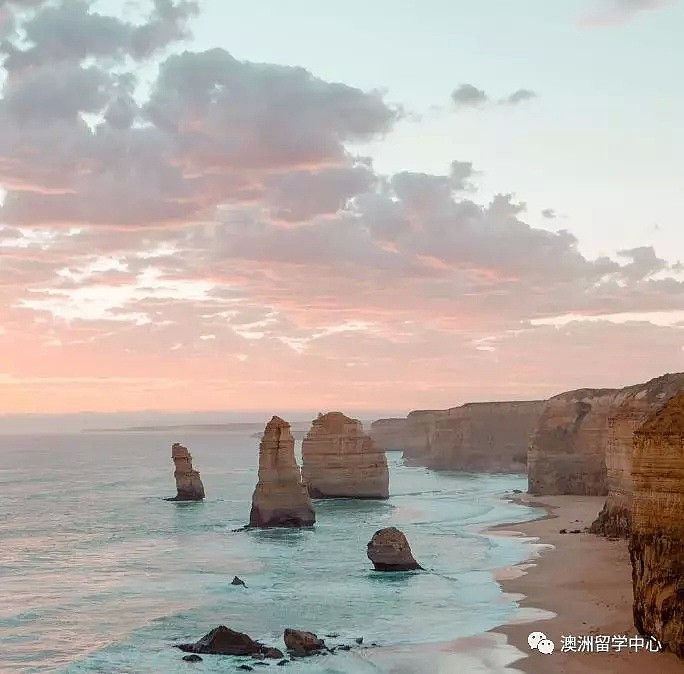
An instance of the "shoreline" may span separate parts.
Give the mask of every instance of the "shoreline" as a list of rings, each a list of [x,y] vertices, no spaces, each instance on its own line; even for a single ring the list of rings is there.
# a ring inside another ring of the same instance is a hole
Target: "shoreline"
[[[531,674],[590,674],[594,673],[647,674],[684,674],[684,663],[671,653],[652,653],[647,651],[561,652],[563,635],[585,636],[638,636],[633,624],[631,565],[626,540],[612,540],[585,532],[602,507],[605,497],[575,496],[546,496],[541,500],[528,494],[503,496],[512,503],[544,509],[546,514],[525,522],[497,524],[485,529],[486,534],[529,539],[534,548],[524,562],[498,570],[493,576],[505,594],[515,597],[520,609],[512,621],[492,629],[487,633],[505,637],[507,645],[516,648],[521,654],[507,671]],[[544,632],[556,644],[552,655],[544,655],[529,648],[527,637],[533,631]],[[562,529],[582,532],[561,534]]]

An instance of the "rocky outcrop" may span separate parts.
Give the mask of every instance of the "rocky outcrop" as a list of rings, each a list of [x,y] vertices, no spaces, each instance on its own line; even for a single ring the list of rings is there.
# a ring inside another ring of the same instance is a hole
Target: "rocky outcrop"
[[[286,628],[284,632],[284,641],[287,649],[293,656],[302,657],[315,654],[326,649],[325,642],[312,632],[303,631],[289,628]]]
[[[634,432],[648,417],[660,408],[673,396],[684,389],[684,373],[664,375],[645,383],[623,389],[616,394],[613,405],[614,409],[608,416],[608,433],[605,458],[608,495],[604,507],[591,528],[591,532],[613,537],[628,537],[631,531],[632,491],[632,461]]]
[[[357,498],[384,499],[389,497],[389,478],[387,462],[384,450],[376,447],[370,437],[364,433],[361,421],[350,418],[339,412],[332,412],[320,415],[314,421],[302,444],[302,477],[312,498]]]
[[[389,527],[376,532],[367,546],[367,556],[373,563],[376,571],[391,572],[417,570],[422,569],[413,556],[410,546],[406,537],[397,527]]]
[[[260,655],[267,658],[279,659],[283,657],[283,653],[275,648],[269,647],[254,640],[246,634],[237,632],[225,626],[221,625],[212,630],[198,641],[194,643],[179,644],[176,647],[185,652],[204,654],[241,656]]]
[[[528,452],[528,492],[537,495],[560,494],[603,495],[607,493],[605,458],[605,450],[608,433],[608,416],[613,408],[616,389],[580,389],[555,396],[546,402]]]
[[[315,513],[295,459],[294,446],[295,442],[288,423],[275,415],[267,424],[260,444],[258,482],[253,495],[249,527],[301,527],[312,526],[315,521]]]
[[[423,464],[429,468],[478,472],[503,473],[526,472],[528,446],[544,406],[544,401],[517,401],[507,402],[470,403],[450,409],[440,418],[436,418],[429,444],[429,452],[423,459]]]
[[[417,410],[409,413],[406,418],[406,434],[402,448],[404,461],[408,465],[424,465],[426,458],[431,454],[431,440],[436,428],[437,421],[445,416],[449,410]]]
[[[205,493],[203,484],[198,471],[193,469],[192,462],[192,457],[187,448],[178,443],[172,444],[172,457],[175,468],[174,474],[177,490],[177,496],[167,500],[176,501],[198,501],[205,498]]]
[[[634,615],[635,626],[643,634],[655,637],[669,650],[684,658],[684,393],[679,393],[660,410],[647,419],[634,435],[632,474],[633,486],[633,522],[630,546],[633,575]]]
[[[407,418],[388,418],[374,421],[371,425],[369,434],[374,443],[377,447],[386,451],[399,450],[404,450],[407,434]]]

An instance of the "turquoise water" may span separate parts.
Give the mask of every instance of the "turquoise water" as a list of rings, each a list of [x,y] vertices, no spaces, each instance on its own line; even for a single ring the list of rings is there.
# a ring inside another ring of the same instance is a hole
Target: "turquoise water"
[[[477,635],[514,617],[517,606],[500,591],[490,572],[525,559],[528,550],[521,540],[488,536],[480,530],[491,523],[529,520],[538,512],[500,500],[502,492],[525,488],[524,477],[442,473],[403,466],[399,453],[389,453],[392,495],[388,502],[348,501],[316,501],[317,525],[313,530],[232,531],[248,522],[251,494],[256,480],[257,440],[246,435],[213,433],[167,436],[155,433],[0,438],[0,494],[0,672],[99,672],[114,673],[237,672],[238,658],[206,656],[200,665],[189,665],[172,643],[197,639],[220,623],[282,648],[282,631],[286,626],[341,636],[330,642],[349,642],[358,636],[384,650]],[[374,572],[364,552],[374,530],[394,524],[405,532],[425,572],[388,575]],[[170,503],[162,498],[175,495],[169,447],[174,440],[189,446],[209,497],[202,503]],[[374,660],[373,647],[289,664],[286,671],[314,674],[388,672]],[[248,589],[230,585],[234,574],[246,580]],[[415,674],[428,674],[427,664]]]

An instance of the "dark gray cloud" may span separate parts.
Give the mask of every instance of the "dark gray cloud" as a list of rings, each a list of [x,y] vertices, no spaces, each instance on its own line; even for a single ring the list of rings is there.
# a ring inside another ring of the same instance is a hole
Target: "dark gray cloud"
[[[536,98],[537,96],[536,92],[529,89],[522,88],[515,91],[503,99],[502,103],[513,105]]]
[[[487,95],[483,90],[478,88],[471,84],[466,83],[461,85],[451,93],[451,97],[454,103],[458,106],[471,107],[475,107],[483,105],[489,100]]]
[[[478,88],[471,84],[462,84],[451,93],[452,102],[458,107],[469,108],[479,108],[491,104],[492,100],[488,94],[483,90]],[[535,98],[539,95],[531,89],[521,88],[504,97],[497,102],[501,105],[516,105]]]

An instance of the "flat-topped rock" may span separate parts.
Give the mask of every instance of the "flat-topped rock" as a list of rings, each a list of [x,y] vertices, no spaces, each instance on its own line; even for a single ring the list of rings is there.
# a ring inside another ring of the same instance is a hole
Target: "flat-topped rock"
[[[389,527],[376,532],[367,546],[367,556],[373,562],[375,570],[389,572],[417,570],[422,569],[413,556],[410,546],[406,537],[397,527]]]
[[[386,499],[389,495],[389,476],[385,451],[374,444],[370,436],[365,434],[361,422],[337,411],[318,415],[302,443],[302,477],[312,498],[347,498]]]
[[[295,441],[290,429],[290,424],[275,415],[267,424],[259,447],[259,458],[258,483],[253,494],[249,527],[301,527],[312,526],[315,522],[315,515],[312,503],[302,479],[300,470],[296,462],[294,450]]]
[[[197,470],[193,469],[192,462],[192,457],[187,448],[177,442],[172,445],[172,457],[175,468],[174,474],[177,490],[177,496],[168,500],[177,501],[199,501],[205,499],[205,493],[203,484],[200,478],[200,474]]]

